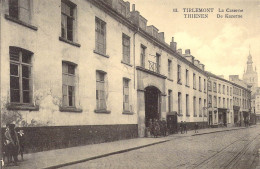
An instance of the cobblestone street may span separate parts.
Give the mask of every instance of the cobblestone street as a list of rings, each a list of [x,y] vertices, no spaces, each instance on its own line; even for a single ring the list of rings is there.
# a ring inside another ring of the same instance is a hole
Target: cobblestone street
[[[228,131],[224,132],[193,136],[174,138],[168,142],[151,146],[128,152],[114,155],[73,165],[65,167],[67,169],[89,168],[108,169],[141,169],[154,168],[158,169],[171,168],[239,168],[243,169],[246,168],[255,168],[256,155],[259,148],[260,138],[259,126],[240,130]]]

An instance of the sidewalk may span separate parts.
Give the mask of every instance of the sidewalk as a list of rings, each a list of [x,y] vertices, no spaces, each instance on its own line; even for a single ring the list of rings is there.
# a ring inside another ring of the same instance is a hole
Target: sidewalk
[[[25,161],[19,162],[19,166],[10,166],[4,168],[13,169],[27,169],[50,168],[56,168],[68,165],[91,160],[111,155],[125,152],[145,147],[165,142],[182,137],[187,137],[219,132],[234,130],[245,129],[245,127],[233,127],[231,128],[215,128],[199,129],[199,133],[195,134],[194,131],[188,131],[188,134],[177,134],[171,135],[167,137],[155,138],[140,138],[124,140],[106,143],[88,145],[61,149],[47,151],[29,154],[25,154],[24,157]]]

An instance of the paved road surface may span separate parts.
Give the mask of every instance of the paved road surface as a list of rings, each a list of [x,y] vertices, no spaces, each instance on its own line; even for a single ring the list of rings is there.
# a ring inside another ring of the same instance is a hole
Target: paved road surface
[[[185,168],[208,169],[218,169],[222,168],[237,169],[246,169],[255,168],[257,156],[257,152],[260,147],[260,126],[256,127],[231,131],[194,136],[177,138],[172,138],[172,140],[168,142],[144,148],[124,153],[114,155],[69,166],[62,168],[67,169],[120,169],[166,169]]]

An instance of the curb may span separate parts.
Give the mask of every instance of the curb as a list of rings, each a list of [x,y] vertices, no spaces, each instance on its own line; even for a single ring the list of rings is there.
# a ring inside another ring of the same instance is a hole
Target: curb
[[[252,126],[248,127],[238,128],[223,130],[216,131],[204,133],[194,134],[190,136],[195,136],[208,134],[222,132],[236,130],[244,129],[251,128],[255,127],[256,126]]]
[[[50,166],[42,169],[54,169],[63,167],[80,163],[84,162],[101,158],[117,154],[119,154],[135,150],[150,146],[167,142],[172,140],[173,139],[168,139],[166,140],[160,141],[153,143],[140,146],[135,147],[122,150],[116,151],[113,152],[100,155],[87,158],[70,162],[56,165]],[[226,130],[216,131],[205,133],[194,134],[190,136],[196,136],[201,135],[214,133],[221,132],[230,131],[235,130],[246,129],[246,127],[242,128],[238,128]],[[248,128],[251,128],[256,126],[252,126]]]
[[[63,164],[55,165],[48,167],[42,169],[54,169],[63,167],[75,164],[84,162],[97,159],[100,158],[101,158],[113,155],[122,153],[131,151],[139,149],[150,146],[163,143],[170,141],[170,139],[162,141],[161,141],[145,145],[135,147],[126,149],[113,152],[100,155],[91,157],[84,159],[79,160],[66,163]]]

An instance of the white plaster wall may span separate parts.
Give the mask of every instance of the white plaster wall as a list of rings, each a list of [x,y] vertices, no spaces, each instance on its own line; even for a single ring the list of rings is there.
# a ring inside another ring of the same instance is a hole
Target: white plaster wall
[[[1,61],[2,71],[1,77],[4,81],[1,85],[2,91],[2,100],[9,100],[10,81],[9,72],[9,46],[15,46],[24,48],[33,52],[32,63],[33,67],[32,71],[33,81],[33,100],[39,99],[40,111],[21,111],[24,119],[29,123],[33,119],[45,125],[87,125],[110,124],[137,124],[136,103],[136,90],[134,86],[134,68],[121,63],[122,57],[122,33],[127,34],[131,39],[131,64],[133,64],[133,32],[105,13],[88,2],[76,0],[72,1],[77,5],[77,15],[76,42],[80,44],[81,48],[59,41],[61,16],[60,1],[52,0],[42,0],[40,1],[34,1],[33,25],[39,28],[35,31],[3,18],[3,13],[1,18],[3,22],[1,30],[4,35],[1,40],[2,59]],[[83,113],[63,112],[59,112],[59,104],[62,97],[62,60],[70,61],[77,64],[77,77],[76,106],[83,109]],[[108,81],[107,85],[108,91],[107,109],[112,112],[109,114],[100,114],[94,113],[96,106],[96,70],[102,70],[106,72]],[[93,53],[95,46],[95,15],[107,23],[107,54],[111,57],[107,58]],[[134,114],[132,115],[123,115],[123,77],[131,78],[130,85],[130,100]]]

